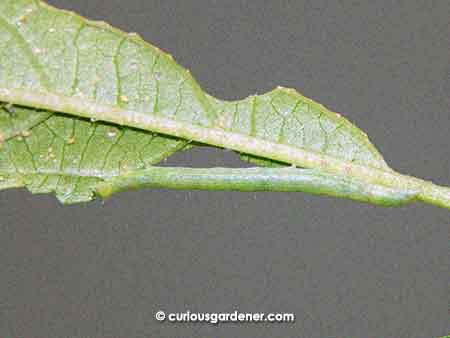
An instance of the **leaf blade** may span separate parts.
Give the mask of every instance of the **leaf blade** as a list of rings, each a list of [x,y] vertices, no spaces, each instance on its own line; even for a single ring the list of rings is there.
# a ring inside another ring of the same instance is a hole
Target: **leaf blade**
[[[232,102],[217,100],[206,94],[188,72],[174,61],[170,55],[134,36],[130,36],[103,23],[92,22],[41,3],[29,0],[21,0],[21,7],[15,1],[7,0],[1,5],[4,13],[16,14],[3,19],[8,28],[0,31],[0,35],[10,35],[17,46],[12,52],[26,54],[29,66],[20,72],[28,74],[37,74],[31,81],[18,84],[15,76],[13,80],[5,76],[0,76],[0,86],[6,88],[17,88],[34,91],[42,91],[89,101],[93,103],[162,117],[205,127],[215,127],[277,143],[289,145],[359,163],[366,162],[378,167],[388,168],[381,156],[369,141],[364,133],[346,120],[311,100],[290,89],[278,88],[266,94]],[[285,128],[274,128],[283,113]],[[0,65],[5,64],[13,56],[0,56]],[[25,16],[28,20],[17,26],[18,19]],[[255,123],[246,129],[241,127],[247,125],[253,117]],[[283,139],[278,138],[281,130],[286,135]],[[229,111],[235,108],[240,111],[236,115]],[[331,130],[339,132],[332,136]],[[330,130],[324,131],[323,124]]]

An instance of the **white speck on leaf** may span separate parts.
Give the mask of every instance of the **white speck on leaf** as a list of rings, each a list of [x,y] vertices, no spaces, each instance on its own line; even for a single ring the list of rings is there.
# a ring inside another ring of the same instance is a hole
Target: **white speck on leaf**
[[[5,95],[10,95],[10,90],[3,88],[1,89],[0,90],[0,94]]]
[[[27,17],[23,15],[19,17],[17,23],[15,23],[19,26],[21,26],[21,25],[26,23],[27,19]]]

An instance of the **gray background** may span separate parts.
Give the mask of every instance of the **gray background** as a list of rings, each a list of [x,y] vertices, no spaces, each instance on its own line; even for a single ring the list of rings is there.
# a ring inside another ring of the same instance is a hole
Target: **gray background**
[[[450,333],[449,297],[449,211],[419,204],[396,209],[385,209],[343,200],[286,193],[260,193],[141,191],[123,193],[105,202],[62,207],[52,196],[32,196],[23,190],[0,192],[0,337],[55,337],[59,336],[128,337],[433,337]],[[220,98],[239,98],[280,85],[294,88],[343,114],[367,132],[394,169],[450,185],[449,109],[450,99],[450,1],[245,1],[53,0],[52,4],[113,24],[127,31],[137,31],[146,39],[173,54],[182,65],[187,66],[205,89]],[[203,311],[295,312],[295,324],[182,324],[158,323],[153,316],[160,309],[170,312]],[[200,166],[241,165],[234,154],[217,150],[203,149],[174,156],[168,163]]]

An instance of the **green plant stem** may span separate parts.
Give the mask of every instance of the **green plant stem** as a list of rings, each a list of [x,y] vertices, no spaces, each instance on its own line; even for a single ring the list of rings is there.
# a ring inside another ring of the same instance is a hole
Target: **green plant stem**
[[[96,194],[105,199],[115,193],[126,190],[146,187],[151,188],[163,188],[189,190],[229,190],[253,192],[258,191],[303,192],[345,198],[386,206],[398,206],[413,201],[416,197],[414,193],[410,193],[372,184],[365,184],[353,179],[329,174],[310,169],[300,169],[291,167],[283,168],[202,168],[166,167],[154,167],[137,171],[104,181],[97,186]]]
[[[438,186],[431,182],[389,171],[347,162],[336,158],[290,146],[276,143],[216,128],[210,128],[160,117],[154,115],[98,104],[79,97],[71,97],[53,94],[48,92],[38,92],[20,89],[0,88],[0,101],[32,107],[45,109],[117,124],[129,126],[160,133],[221,147],[227,148],[287,163],[306,168],[314,168],[326,172],[347,177],[352,177],[366,183],[381,185],[403,191],[415,191],[419,200],[441,207],[450,209],[450,188]]]

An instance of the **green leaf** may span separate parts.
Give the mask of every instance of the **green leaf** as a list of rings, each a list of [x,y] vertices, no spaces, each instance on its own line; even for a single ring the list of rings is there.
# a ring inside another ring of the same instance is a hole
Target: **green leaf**
[[[104,23],[89,21],[70,12],[55,9],[39,1],[25,0],[3,0],[0,6],[0,100],[9,103],[73,115],[141,129],[230,149],[243,153],[246,158],[264,165],[286,163],[301,167],[317,169],[317,176],[325,174],[369,186],[381,186],[397,192],[414,195],[418,199],[444,207],[450,207],[450,190],[422,180],[399,174],[390,169],[364,133],[344,118],[293,90],[279,87],[268,93],[233,102],[223,101],[212,97],[203,91],[188,71],[177,64],[170,55],[145,42],[135,34],[126,34]],[[79,126],[83,133],[79,140],[85,144],[89,142],[91,126],[85,124]],[[98,169],[95,155],[83,161],[93,170]],[[86,153],[90,156],[95,152],[94,148]],[[37,155],[33,147],[30,157]],[[4,149],[10,149],[9,140]],[[68,117],[58,117],[63,122]]]
[[[207,127],[213,127],[278,143],[295,146],[348,160],[380,167],[386,167],[382,157],[370,143],[366,135],[343,118],[290,89],[278,88],[269,93],[235,102],[219,101],[205,94],[187,71],[176,64],[170,56],[134,36],[128,36],[101,23],[93,23],[71,14],[28,0],[15,1],[7,0],[0,5],[0,30],[0,41],[9,42],[0,58],[0,85],[5,88],[16,88],[24,90],[45,91],[99,104],[117,107]],[[19,54],[21,62],[16,61]]]

